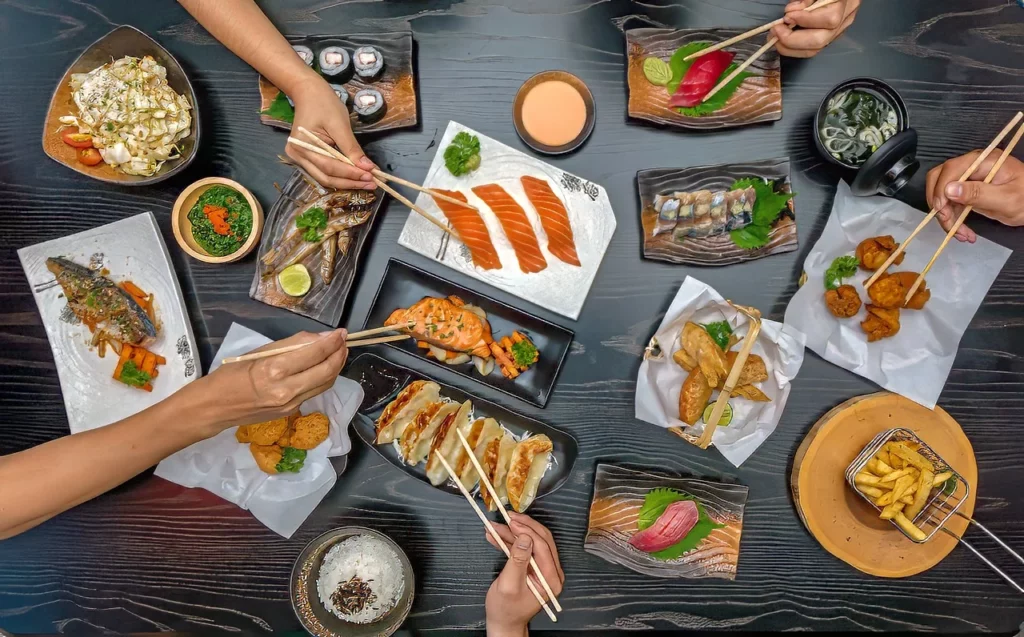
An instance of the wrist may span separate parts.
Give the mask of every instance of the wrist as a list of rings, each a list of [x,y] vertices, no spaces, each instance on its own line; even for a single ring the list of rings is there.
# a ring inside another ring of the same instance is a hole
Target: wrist
[[[287,87],[279,87],[297,104],[304,100],[305,96],[322,89],[328,86],[325,80],[314,71],[308,67],[304,67],[302,72],[297,74],[290,79]]]
[[[207,376],[190,383],[176,393],[168,403],[173,406],[174,418],[186,428],[197,441],[209,438],[221,432],[232,420],[225,396],[221,395],[211,386],[212,376]]]
[[[487,637],[526,637],[528,634],[528,624],[524,623],[510,622],[501,622],[494,620],[488,620],[486,624],[486,633]]]

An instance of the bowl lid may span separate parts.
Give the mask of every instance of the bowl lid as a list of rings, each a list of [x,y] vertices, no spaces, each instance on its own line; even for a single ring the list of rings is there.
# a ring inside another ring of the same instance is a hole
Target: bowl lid
[[[901,131],[889,139],[872,154],[859,169],[851,186],[851,192],[859,197],[880,194],[891,197],[911,179],[920,166],[920,162],[916,159],[917,133],[912,127]]]

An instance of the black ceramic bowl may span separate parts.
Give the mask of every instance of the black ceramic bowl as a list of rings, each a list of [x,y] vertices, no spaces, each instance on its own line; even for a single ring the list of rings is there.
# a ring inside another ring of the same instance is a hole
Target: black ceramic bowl
[[[851,184],[851,191],[857,196],[867,196],[877,194],[892,196],[910,180],[920,166],[916,158],[917,134],[910,126],[909,115],[905,102],[895,89],[877,78],[861,77],[847,80],[837,85],[826,94],[816,112],[813,123],[815,145],[820,155],[833,164],[856,173]],[[820,137],[821,123],[825,116],[829,101],[838,93],[850,89],[862,89],[881,97],[895,109],[897,116],[897,133],[884,143],[863,164],[855,165],[839,160],[824,147]]]

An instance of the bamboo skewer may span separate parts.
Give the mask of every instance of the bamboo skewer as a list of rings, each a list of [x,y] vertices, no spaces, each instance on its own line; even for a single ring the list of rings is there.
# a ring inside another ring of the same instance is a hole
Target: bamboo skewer
[[[752,349],[761,328],[760,312],[756,309],[738,305],[728,301],[731,306],[741,313],[747,316],[750,321],[750,326],[745,337],[744,345],[740,350],[712,410],[711,416],[707,419],[703,432],[696,445],[703,449],[707,448],[711,442],[713,434],[726,407],[748,357]]]
[[[392,326],[384,326],[367,330],[359,331],[348,334],[346,340],[346,346],[350,347],[402,340],[409,337],[408,335],[392,336],[387,338],[391,340],[370,339],[374,342],[358,340],[362,338],[390,331],[398,331],[412,327],[416,324],[410,320],[404,327],[400,325]],[[233,357],[223,358],[222,364],[250,361],[266,358],[299,350],[316,342],[315,340],[304,343],[295,344],[278,348],[251,353]]]
[[[784,18],[780,18],[755,28],[704,49],[693,53],[685,57],[683,61],[688,61],[727,47],[765,32],[784,22]],[[821,0],[803,10],[809,12],[838,2],[840,0]]]
[[[461,431],[456,429],[457,434],[471,462],[478,473],[480,482],[488,492],[492,500],[496,505],[506,523],[511,525],[511,519],[490,481],[475,455],[474,451]],[[534,558],[530,557],[530,565],[555,608],[559,613],[563,610],[560,604]]]
[[[423,210],[378,178],[373,178],[376,185],[384,190],[401,203],[420,215],[445,232],[458,238],[457,234],[450,228],[428,213]],[[351,164],[347,157],[329,146],[325,149],[290,136],[287,142],[323,156],[341,160]],[[300,127],[301,131],[307,130]]]
[[[938,213],[939,208],[933,208],[911,233],[873,274],[867,280],[864,285],[865,289],[870,288],[878,279],[904,251],[909,244],[920,232]],[[982,152],[961,176],[958,181],[963,182],[970,178],[977,169],[1019,121],[1024,118],[1024,112],[1018,112],[1004,128]]]
[[[440,452],[435,450],[436,456],[445,468],[449,475],[454,481],[488,531],[508,558],[512,559],[510,550],[484,513]],[[553,622],[558,622],[554,612],[550,609],[531,579],[527,578],[527,586]],[[535,563],[531,556],[531,564]]]
[[[918,276],[905,297],[904,304],[908,303],[924,282],[924,278],[963,223],[968,215],[973,209],[973,205],[967,205],[947,233],[939,247],[933,255],[928,263]],[[990,184],[1024,134],[1024,125],[1021,125],[987,175],[983,183]]]
[[[743,72],[759,58],[779,41],[778,38],[773,36],[767,42],[735,69],[724,78],[702,98],[701,103],[705,102],[727,85],[736,77]]]

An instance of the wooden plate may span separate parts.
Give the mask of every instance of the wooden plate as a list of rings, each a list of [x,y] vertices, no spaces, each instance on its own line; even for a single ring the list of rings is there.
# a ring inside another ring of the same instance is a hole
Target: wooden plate
[[[54,91],[46,117],[42,138],[43,151],[52,159],[77,172],[100,181],[127,186],[142,186],[159,182],[183,170],[195,157],[200,138],[200,122],[195,94],[188,78],[177,60],[155,40],[132,26],[121,25],[89,46],[67,70]],[[69,82],[73,73],[85,73],[126,55],[135,57],[152,56],[158,63],[166,68],[168,85],[177,93],[185,96],[191,105],[192,129],[190,134],[179,142],[180,158],[166,161],[156,174],[148,177],[126,174],[103,162],[91,167],[81,164],[76,157],[77,150],[63,142],[58,131],[61,126],[59,117],[76,113]]]
[[[862,499],[846,484],[844,474],[848,466],[877,433],[895,427],[904,427],[913,431],[965,479],[971,486],[970,494],[961,510],[968,517],[973,514],[977,489],[978,471],[974,453],[969,441],[957,422],[939,407],[931,410],[898,395],[884,392],[852,398],[830,410],[811,429],[795,455],[791,479],[791,486],[797,511],[808,530],[827,551],[860,571],[880,577],[895,578],[906,577],[926,571],[937,564],[957,546],[958,542],[942,532],[924,544],[914,544],[890,523],[878,518],[878,512]],[[955,516],[945,526],[960,536],[969,524],[966,520]]]
[[[234,262],[241,259],[253,250],[257,244],[263,228],[263,211],[259,202],[250,191],[234,180],[220,177],[211,177],[202,179],[190,185],[179,195],[172,208],[172,229],[177,243],[187,254],[200,261],[213,264]],[[243,195],[250,207],[252,214],[252,227],[248,238],[238,250],[230,254],[222,256],[212,256],[195,241],[192,234],[192,224],[187,216],[201,195],[214,185],[223,185],[231,188]]]

